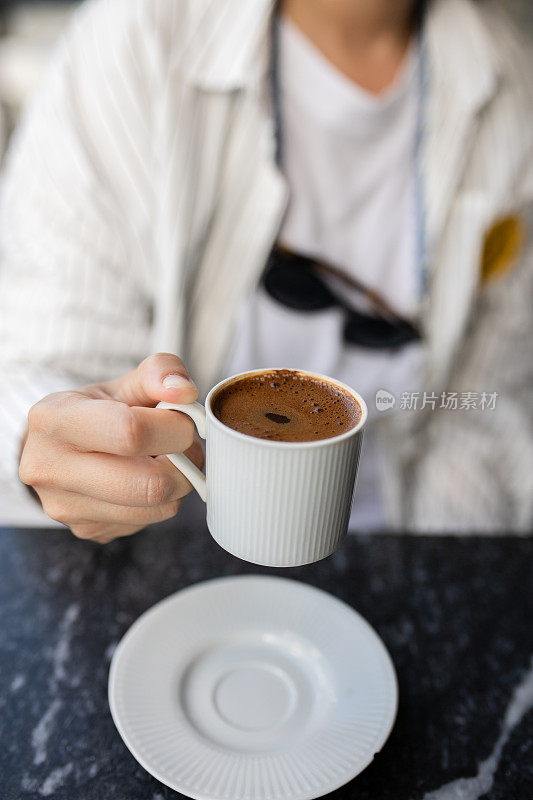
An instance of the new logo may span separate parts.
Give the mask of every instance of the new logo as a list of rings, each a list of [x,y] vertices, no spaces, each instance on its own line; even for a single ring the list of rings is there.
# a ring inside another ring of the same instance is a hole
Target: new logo
[[[376,407],[378,411],[386,411],[394,408],[396,403],[396,399],[395,395],[388,391],[384,389],[380,389],[376,392],[375,401]]]

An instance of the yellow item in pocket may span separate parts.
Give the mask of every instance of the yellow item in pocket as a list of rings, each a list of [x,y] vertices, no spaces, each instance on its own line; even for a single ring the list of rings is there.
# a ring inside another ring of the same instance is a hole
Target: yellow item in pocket
[[[516,263],[523,249],[525,237],[525,225],[518,216],[510,215],[496,221],[486,233],[483,247],[481,265],[481,282],[485,283],[502,277],[510,271]]]

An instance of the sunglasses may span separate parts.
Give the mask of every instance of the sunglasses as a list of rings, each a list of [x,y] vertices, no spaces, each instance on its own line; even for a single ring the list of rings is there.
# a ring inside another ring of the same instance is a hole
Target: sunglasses
[[[298,311],[311,312],[339,306],[345,313],[343,339],[347,343],[370,349],[399,348],[421,339],[420,332],[412,323],[400,316],[374,291],[343,271],[324,262],[300,255],[279,246],[274,246],[261,279],[263,287],[272,298],[287,307]],[[367,313],[354,308],[332,289],[332,283],[341,283],[356,291],[371,306],[373,313]]]

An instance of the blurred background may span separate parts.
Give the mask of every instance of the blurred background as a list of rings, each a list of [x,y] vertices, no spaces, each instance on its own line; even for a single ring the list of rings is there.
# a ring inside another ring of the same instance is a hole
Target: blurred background
[[[32,0],[32,2],[17,2],[17,0],[0,0],[0,159],[5,150],[9,136],[25,103],[37,86],[50,53],[58,36],[72,11],[80,3],[69,0]],[[500,0],[514,16],[521,28],[527,30],[529,35],[533,37],[533,0]]]
[[[36,88],[55,42],[72,11],[79,3],[68,0],[34,0],[27,2],[0,0],[0,159],[5,151],[10,133],[15,125],[22,108]]]

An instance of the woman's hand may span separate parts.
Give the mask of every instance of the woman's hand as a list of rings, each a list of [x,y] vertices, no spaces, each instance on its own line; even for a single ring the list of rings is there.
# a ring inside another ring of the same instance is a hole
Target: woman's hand
[[[31,408],[28,417],[28,428],[21,457],[19,474],[22,481],[35,489],[48,516],[68,526],[77,537],[104,543],[133,533],[149,524],[169,518],[177,513],[181,500],[192,488],[190,484],[163,454],[183,451],[199,466],[203,466],[203,451],[195,436],[193,422],[185,415],[174,411],[152,408],[160,401],[189,404],[197,398],[197,390],[181,360],[172,354],[159,354],[147,358],[134,370],[117,380],[85,387],[79,390],[55,393],[47,396]]]

